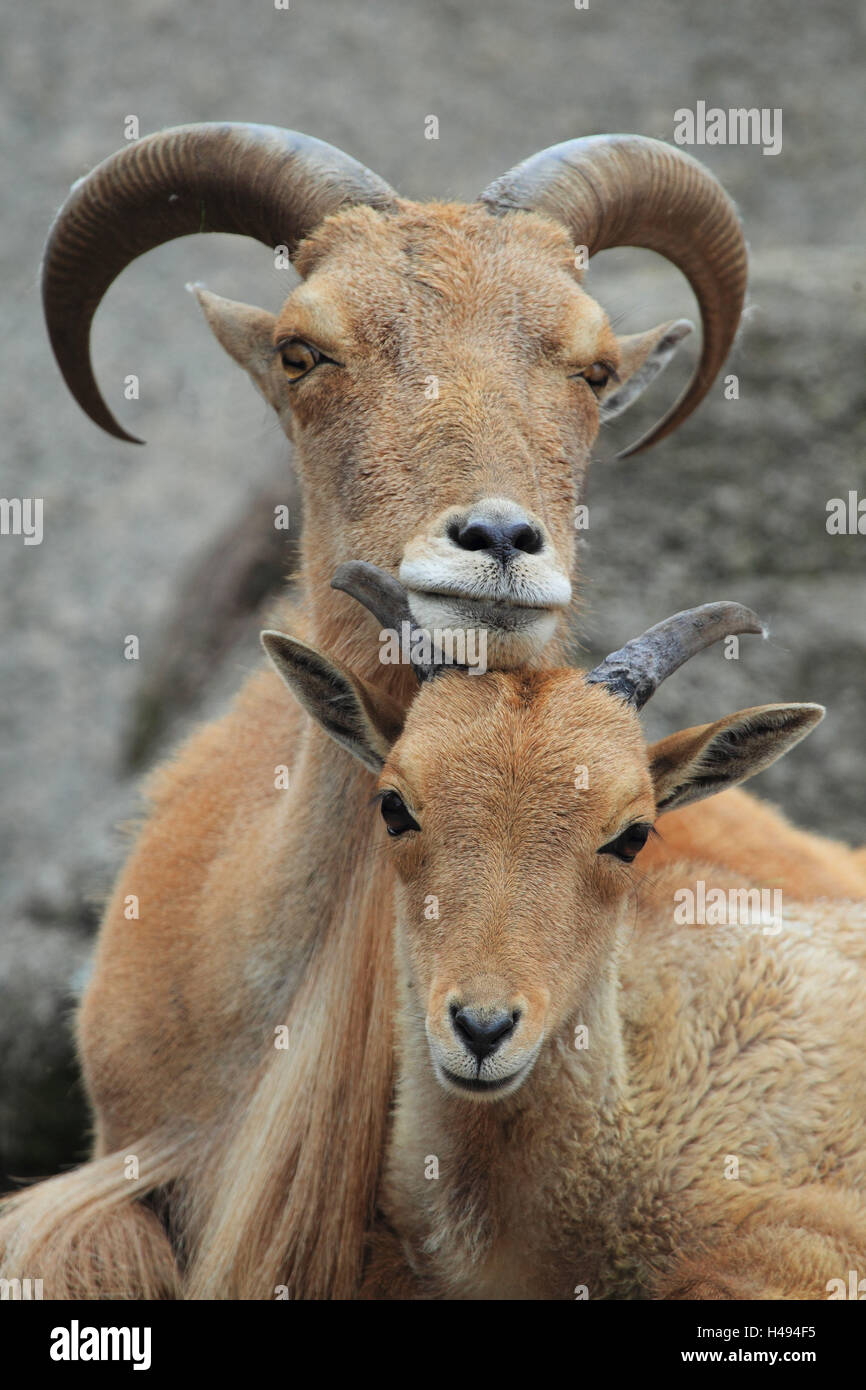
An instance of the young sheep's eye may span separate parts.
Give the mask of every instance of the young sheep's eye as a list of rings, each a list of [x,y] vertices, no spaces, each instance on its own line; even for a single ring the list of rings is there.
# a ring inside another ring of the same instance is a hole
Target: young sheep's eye
[[[409,830],[421,830],[419,826],[406,807],[400,796],[395,791],[387,791],[380,801],[381,812],[386,824],[388,835],[396,837]]]
[[[579,374],[590,386],[597,395],[604,389],[610,380],[616,376],[613,370],[608,364],[601,362],[596,362]]]
[[[322,361],[330,361],[315,347],[300,339],[291,339],[279,344],[279,350],[282,364],[288,378],[292,381],[298,380],[307,374]]]
[[[651,830],[652,826],[646,823],[635,823],[624,830],[613,840],[599,849],[596,853],[603,854],[610,854],[627,863],[631,863],[646,843]]]

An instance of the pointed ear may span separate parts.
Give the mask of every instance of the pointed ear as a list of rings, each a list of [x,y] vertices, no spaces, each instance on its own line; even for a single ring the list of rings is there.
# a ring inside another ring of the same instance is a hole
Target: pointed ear
[[[641,334],[627,335],[618,339],[621,356],[618,380],[613,381],[601,397],[601,418],[603,422],[613,418],[628,408],[666,366],[675,354],[682,340],[693,331],[692,322],[683,319],[662,324]]]
[[[778,704],[751,708],[723,718],[711,724],[680,731],[652,745],[648,751],[659,814],[701,799],[744,781],[769,766],[807,735],[824,716],[825,708],[816,704]]]
[[[404,713],[390,697],[376,690],[344,667],[301,641],[276,631],[267,630],[260,633],[260,640],[274,667],[307,712],[336,742],[349,751],[377,775],[402,729]]]
[[[198,285],[189,285],[189,289],[195,294],[210,328],[220,345],[248,374],[256,387],[272,407],[280,413],[287,405],[284,376],[279,361],[273,350],[273,333],[276,320],[275,316],[259,308],[219,296]]]

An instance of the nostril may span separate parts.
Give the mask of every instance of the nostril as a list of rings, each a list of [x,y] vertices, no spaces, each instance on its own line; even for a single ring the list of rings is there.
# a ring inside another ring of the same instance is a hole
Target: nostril
[[[505,521],[469,515],[462,523],[458,521],[452,522],[447,529],[448,538],[460,548],[469,551],[489,551],[505,563],[517,553],[536,554],[543,548],[544,540],[541,530],[525,520]]]
[[[519,523],[512,532],[511,543],[517,550],[530,554],[537,554],[543,547],[543,538],[540,531],[528,523]]]
[[[450,1010],[453,1026],[467,1048],[480,1061],[493,1052],[505,1037],[512,1032],[520,1016],[519,1011],[507,1012],[503,1011],[491,1017],[483,1016],[474,1010],[453,1005]]]
[[[461,527],[456,527],[456,534],[452,537],[460,548],[469,551],[473,551],[496,548],[499,540],[498,528],[484,522],[471,520]]]

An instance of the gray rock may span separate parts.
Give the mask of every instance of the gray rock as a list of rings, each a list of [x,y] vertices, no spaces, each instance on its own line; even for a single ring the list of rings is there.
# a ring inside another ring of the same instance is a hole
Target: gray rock
[[[95,325],[95,364],[111,406],[149,445],[139,450],[101,436],[70,400],[48,353],[38,299],[39,247],[71,181],[122,144],[124,117],[137,113],[143,132],[184,121],[226,118],[282,122],[332,141],[368,161],[407,195],[472,197],[493,177],[536,148],[575,134],[627,129],[671,139],[676,109],[696,102],[783,108],[784,151],[771,159],[749,146],[698,150],[739,202],[753,251],[751,314],[730,367],[740,378],[740,400],[724,401],[721,384],[680,433],[643,457],[615,464],[612,453],[672,397],[677,382],[665,374],[640,408],[604,433],[593,469],[579,633],[592,659],[673,610],[718,597],[749,603],[772,623],[769,643],[743,641],[739,663],[707,653],[670,681],[646,710],[652,734],[766,699],[820,699],[830,708],[822,728],[758,784],[804,824],[852,839],[866,839],[862,731],[866,725],[863,538],[826,535],[826,500],[856,487],[865,494],[863,353],[866,220],[857,151],[862,115],[860,15],[844,1],[683,6],[673,0],[576,10],[566,2],[412,5],[396,0],[250,8],[222,0],[201,7],[151,0],[118,11],[97,0],[15,7],[0,52],[0,194],[6,201],[0,261],[4,294],[0,381],[4,453],[2,495],[44,497],[46,537],[39,548],[0,538],[0,653],[3,813],[0,888],[3,1078],[0,1090],[0,1168],[42,1173],[81,1152],[65,1016],[100,900],[125,850],[118,826],[141,808],[130,762],[141,764],[222,707],[259,659],[254,595],[221,630],[199,585],[217,548],[280,486],[293,498],[286,446],[267,408],[212,340],[183,284],[201,278],[215,291],[277,308],[292,282],[259,246],[230,237],[185,238],[146,257],[116,283]],[[589,283],[627,332],[694,309],[680,277],[649,254],[623,250],[600,257]],[[141,401],[122,400],[126,373],[140,375]],[[141,661],[123,660],[124,637],[137,634]],[[423,138],[428,113],[440,116],[440,140]],[[176,677],[183,700],[165,697]]]

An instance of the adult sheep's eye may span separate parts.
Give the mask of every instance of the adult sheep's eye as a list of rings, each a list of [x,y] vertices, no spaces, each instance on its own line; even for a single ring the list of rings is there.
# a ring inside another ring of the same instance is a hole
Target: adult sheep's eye
[[[400,796],[395,791],[387,791],[380,801],[381,812],[389,835],[398,836],[409,830],[421,830],[419,826],[406,807]]]
[[[600,854],[610,854],[627,863],[631,863],[646,843],[651,830],[652,826],[646,823],[635,823],[624,830],[616,838],[596,851]]]
[[[279,345],[279,350],[282,364],[288,378],[293,381],[298,380],[309,372],[322,361],[330,361],[319,350],[310,344],[300,339],[291,339]]]
[[[604,388],[615,374],[608,364],[601,362],[596,362],[579,374],[591,387],[597,395]]]

